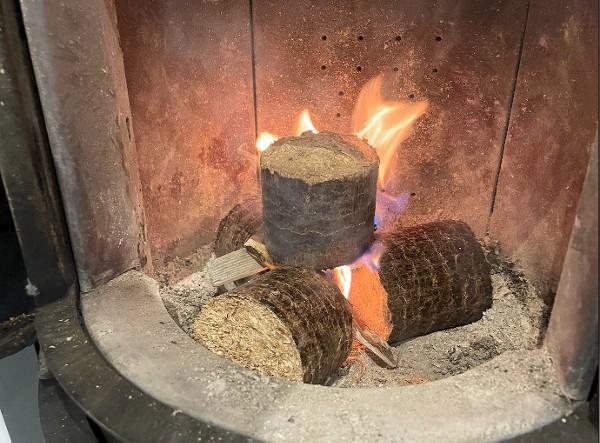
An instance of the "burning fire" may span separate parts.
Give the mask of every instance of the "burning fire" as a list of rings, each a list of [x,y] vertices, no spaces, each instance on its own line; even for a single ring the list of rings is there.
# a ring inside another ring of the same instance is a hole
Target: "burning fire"
[[[312,121],[308,110],[306,108],[299,116],[295,131],[296,135],[300,135],[306,131],[310,131],[314,133],[318,133]],[[279,137],[263,130],[259,135],[256,141],[256,147],[259,152],[263,152],[269,148],[273,142],[275,142]]]
[[[318,133],[312,122],[311,118],[307,109],[305,109],[301,114],[298,121],[297,126],[296,134],[299,135],[307,131],[310,131],[314,133]]]
[[[334,280],[342,293],[346,299],[348,299],[350,292],[352,277],[352,272],[351,267],[347,265],[343,265],[335,268],[333,272]]]
[[[382,88],[383,76],[379,75],[367,83],[360,92],[353,114],[353,122],[355,134],[361,138],[365,138],[377,151],[380,161],[378,184],[380,189],[384,189],[389,179],[388,172],[394,168],[389,168],[393,163],[394,155],[400,143],[409,137],[414,122],[427,111],[428,101],[413,102],[405,101],[387,101],[382,98]]]
[[[409,194],[405,192],[395,196],[385,192],[396,157],[396,152],[402,141],[409,137],[415,121],[427,111],[428,101],[388,101],[383,99],[382,92],[383,76],[380,75],[369,81],[362,89],[358,97],[353,114],[353,129],[356,136],[365,139],[377,152],[380,159],[375,224],[379,230],[383,230],[407,207]],[[349,265],[339,266],[332,271],[333,279],[346,299],[352,304],[354,320],[386,341],[391,331],[391,325],[387,308],[387,295],[379,279],[378,272],[385,245],[377,241],[355,262]],[[318,132],[311,120],[308,110],[304,110],[299,116],[295,132],[297,136],[307,131]],[[262,132],[255,143],[259,152],[265,151],[279,137],[267,132]],[[355,285],[352,285],[353,273],[355,277]]]
[[[270,145],[278,139],[279,138],[275,136],[268,132],[261,132],[258,137],[256,141],[256,146],[259,152],[263,152],[267,149],[268,149]]]

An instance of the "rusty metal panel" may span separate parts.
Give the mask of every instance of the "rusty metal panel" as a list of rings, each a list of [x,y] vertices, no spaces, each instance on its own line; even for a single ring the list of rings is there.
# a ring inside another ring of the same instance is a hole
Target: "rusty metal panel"
[[[157,0],[141,2],[123,0],[117,3],[119,27],[136,137],[149,240],[154,258],[160,263],[172,255],[184,255],[213,240],[220,218],[246,195],[256,191],[256,156],[254,127],[252,66],[249,3],[241,0],[229,1],[193,2],[182,0]]]
[[[552,354],[562,391],[569,398],[579,400],[587,400],[598,365],[598,153],[597,134],[577,210],[575,223],[571,235],[549,325],[545,343]]]
[[[351,113],[361,87],[371,78],[381,73],[385,74],[384,94],[386,99],[430,100],[428,113],[418,121],[413,135],[399,148],[396,177],[391,192],[412,192],[412,198],[403,218],[407,224],[445,218],[459,218],[470,224],[479,236],[484,233],[503,133],[505,127],[527,7],[527,0],[489,1],[462,0],[394,1],[360,1],[344,2],[331,0],[283,2],[272,0],[254,0],[254,18],[257,112],[259,129],[282,135],[292,134],[296,116],[304,108],[308,108],[318,129],[351,133]]]
[[[119,47],[114,6],[111,1],[97,0],[83,0],[46,3],[32,0],[22,0],[21,4],[36,80],[66,216],[81,289],[86,291],[124,271],[146,264],[147,256],[144,245],[143,212],[141,203],[137,161],[133,137],[129,127],[130,112],[121,53]]]
[[[550,302],[560,274],[597,125],[598,68],[597,11],[597,0],[534,0],[531,5],[518,81],[492,218],[490,232],[491,237],[500,241],[505,253],[514,257],[537,282],[545,293],[546,302]]]

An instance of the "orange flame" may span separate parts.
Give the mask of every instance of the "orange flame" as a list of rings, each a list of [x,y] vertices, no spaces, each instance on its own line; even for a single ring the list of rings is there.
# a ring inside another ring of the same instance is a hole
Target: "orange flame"
[[[384,100],[381,92],[383,76],[379,75],[367,83],[360,92],[353,114],[353,122],[355,134],[361,138],[365,138],[378,152],[380,161],[378,185],[383,190],[389,178],[388,173],[397,148],[402,141],[409,137],[411,128],[416,120],[427,111],[428,101],[417,102],[401,101],[394,102]]]
[[[278,139],[278,137],[268,132],[261,132],[258,137],[256,141],[256,146],[259,152],[262,152],[269,148],[270,145]]]
[[[296,134],[299,135],[307,131],[310,131],[314,133],[318,133],[312,121],[308,110],[305,109],[300,115],[297,122],[296,129]],[[263,152],[269,148],[273,142],[275,142],[279,137],[268,132],[265,131],[260,133],[256,141],[256,147],[259,152]]]
[[[296,135],[300,135],[306,131],[310,131],[314,133],[318,133],[312,122],[311,118],[307,109],[306,109],[300,114],[297,125]]]
[[[334,278],[335,282],[346,299],[348,298],[350,292],[352,277],[352,272],[350,266],[345,265],[337,267],[333,270]]]

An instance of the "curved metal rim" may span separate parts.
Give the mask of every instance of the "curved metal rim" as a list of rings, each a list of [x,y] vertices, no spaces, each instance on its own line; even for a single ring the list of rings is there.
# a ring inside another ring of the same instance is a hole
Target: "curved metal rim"
[[[45,355],[48,367],[63,389],[84,412],[118,440],[137,442],[196,441],[215,439],[226,441],[253,441],[250,438],[198,420],[157,400],[120,375],[106,360],[90,339],[82,326],[82,319],[77,305],[79,300],[74,287],[65,296],[58,300],[39,308],[36,318],[36,326],[41,347]]]
[[[400,435],[409,440],[436,441],[483,441],[510,438],[540,427],[568,412],[570,406],[559,396],[549,357],[542,349],[507,352],[484,364],[462,374],[422,385],[397,387],[345,389],[301,384],[256,374],[213,354],[193,340],[178,327],[164,308],[156,282],[139,272],[130,271],[82,298],[82,314],[91,338],[100,351],[122,376],[167,405],[181,410],[200,421],[212,423],[259,440],[321,441],[334,438],[345,441],[359,441],[372,438],[382,441],[394,441]]]

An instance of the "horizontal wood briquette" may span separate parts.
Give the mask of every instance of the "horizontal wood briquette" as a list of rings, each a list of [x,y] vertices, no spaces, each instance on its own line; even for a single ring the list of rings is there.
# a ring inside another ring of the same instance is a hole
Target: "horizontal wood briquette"
[[[217,231],[214,247],[215,255],[219,257],[237,250],[243,247],[244,243],[252,236],[260,231],[262,223],[262,205],[260,197],[256,196],[252,196],[233,207],[220,222]]]
[[[298,137],[288,137],[280,139],[261,155],[260,161],[265,245],[275,263],[292,266],[302,266],[314,269],[328,269],[353,262],[367,249],[373,240],[376,187],[379,160],[375,150],[363,141],[352,135],[343,135],[325,132],[317,134],[306,132]]]
[[[416,226],[395,228],[381,238],[386,250],[381,257],[379,274],[364,272],[358,276],[357,285],[351,292],[349,299],[358,322],[381,335],[388,334],[387,340],[391,343],[440,330],[460,326],[479,320],[492,303],[492,290],[490,268],[482,248],[472,231],[465,223],[457,221],[441,221]],[[383,318],[387,318],[388,326],[380,324]],[[376,289],[364,291],[369,286]],[[374,316],[373,309],[378,309]]]
[[[352,316],[348,303],[335,285],[323,275],[311,270],[299,268],[280,268],[261,275],[250,282],[230,292],[214,298],[203,307],[194,325],[194,337],[209,349],[246,367],[271,375],[279,376],[308,383],[324,383],[345,360],[350,352],[352,337]]]

